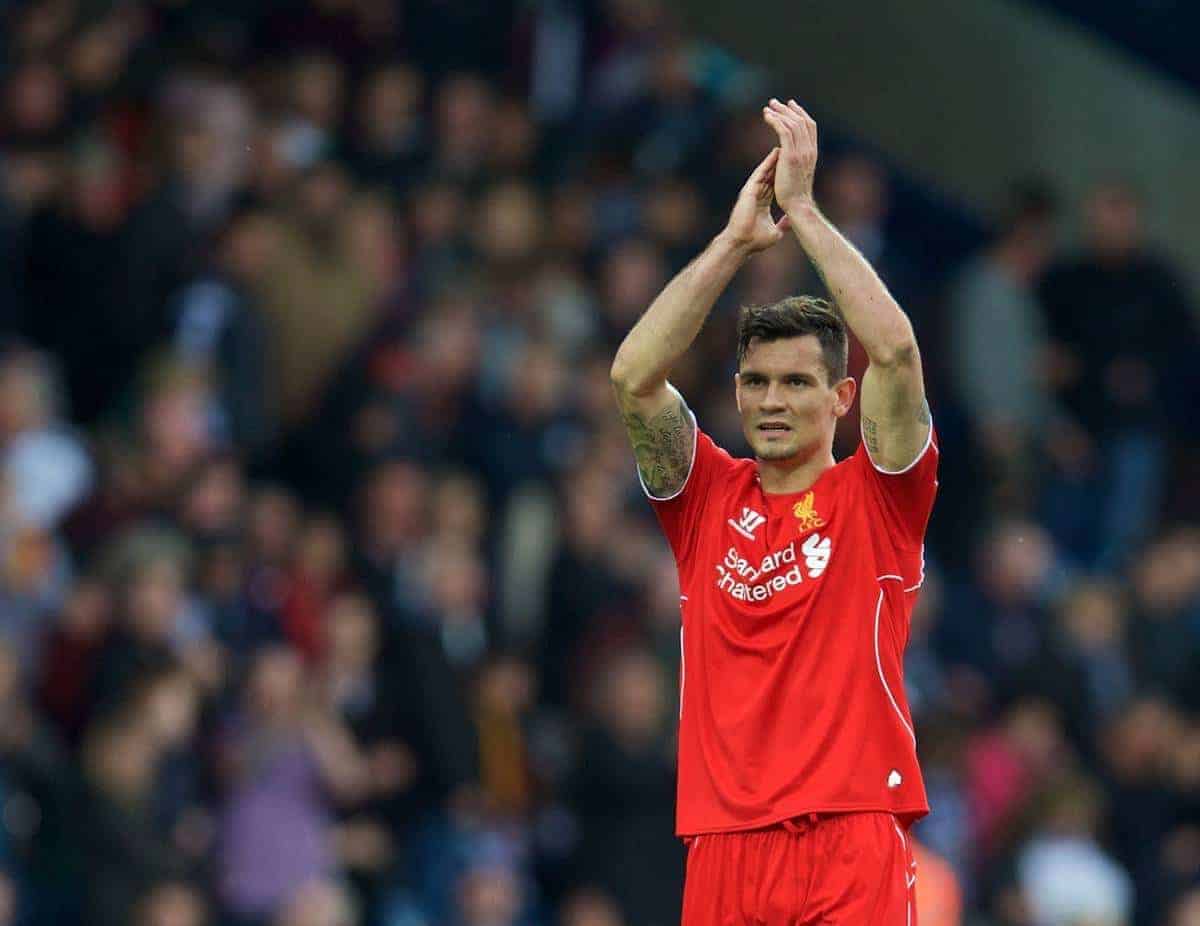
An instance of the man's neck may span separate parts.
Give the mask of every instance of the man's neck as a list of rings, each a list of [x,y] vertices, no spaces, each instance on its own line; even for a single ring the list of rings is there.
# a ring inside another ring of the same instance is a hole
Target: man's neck
[[[813,485],[824,472],[836,465],[831,448],[824,449],[807,457],[799,455],[785,460],[772,460],[756,459],[760,482],[764,491],[769,494],[786,494],[803,491]]]

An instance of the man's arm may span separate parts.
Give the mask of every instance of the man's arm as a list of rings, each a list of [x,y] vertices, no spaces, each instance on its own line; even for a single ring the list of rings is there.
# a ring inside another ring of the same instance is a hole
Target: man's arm
[[[616,354],[611,370],[612,382],[644,484],[652,496],[663,498],[676,494],[687,480],[695,437],[695,422],[681,395],[668,382],[669,371],[691,345],[715,303],[741,265],[754,253],[780,241],[787,222],[776,223],[771,214],[775,165],[779,149],[774,149],[758,166],[740,193],[727,225],[708,247],[669,283],[627,335]]]
[[[874,464],[887,471],[902,470],[914,462],[927,444],[932,424],[925,395],[920,356],[911,323],[868,262],[817,209],[811,192],[817,156],[816,124],[794,100],[785,105],[773,99],[764,110],[764,118],[780,137],[781,154],[775,176],[776,199],[789,218],[791,227],[870,360],[861,387],[861,415],[863,438]]]

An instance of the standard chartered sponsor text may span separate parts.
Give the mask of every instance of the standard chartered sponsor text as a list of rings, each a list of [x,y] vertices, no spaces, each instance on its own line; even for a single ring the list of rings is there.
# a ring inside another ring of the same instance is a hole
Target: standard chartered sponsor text
[[[728,550],[723,562],[716,564],[717,578],[717,587],[736,599],[743,601],[765,601],[789,587],[801,585],[804,580],[803,572],[797,563],[796,545],[794,541],[782,550],[767,554],[757,566],[750,563],[732,545]]]

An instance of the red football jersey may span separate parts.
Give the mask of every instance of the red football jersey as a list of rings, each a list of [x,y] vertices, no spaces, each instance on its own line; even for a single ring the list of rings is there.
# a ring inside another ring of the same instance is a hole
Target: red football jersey
[[[810,812],[885,811],[912,820],[929,812],[903,682],[903,654],[908,640],[911,611],[923,578],[923,538],[936,491],[937,449],[933,432],[919,458],[901,473],[886,473],[872,465],[864,447],[822,474],[807,491],[784,494],[764,493],[754,459],[734,459],[698,429],[692,466],[683,489],[672,498],[651,501],[675,555],[680,581],[682,611],[677,832],[681,836],[761,827]]]

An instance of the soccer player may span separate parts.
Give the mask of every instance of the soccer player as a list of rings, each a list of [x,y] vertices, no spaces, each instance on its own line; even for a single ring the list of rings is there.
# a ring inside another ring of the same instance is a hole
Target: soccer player
[[[772,100],[762,114],[780,140],[743,186],[724,230],[660,294],[623,341],[612,366],[612,378],[643,484],[674,553],[680,578],[682,614],[677,832],[689,846],[683,907],[684,926],[740,924],[872,926],[916,923],[912,892],[916,876],[907,828],[928,811],[901,674],[910,615],[923,575],[923,537],[936,490],[937,454],[913,327],[871,267],[818,211],[811,192],[818,148],[815,123],[797,103]],[[740,311],[734,396],[754,459],[735,459],[703,433],[667,374],[695,337],[718,296],[744,261],[778,242],[790,227],[838,306],[806,296]],[[847,376],[847,327],[859,338],[870,361],[861,387],[862,444],[853,456],[835,463],[832,452],[835,425],[855,401],[856,382]],[[775,222],[772,200],[786,213]]]

